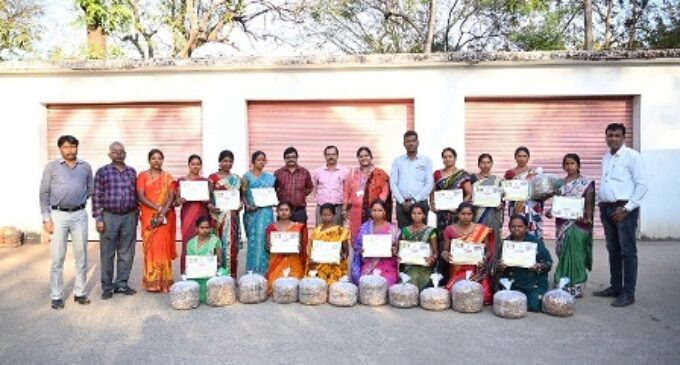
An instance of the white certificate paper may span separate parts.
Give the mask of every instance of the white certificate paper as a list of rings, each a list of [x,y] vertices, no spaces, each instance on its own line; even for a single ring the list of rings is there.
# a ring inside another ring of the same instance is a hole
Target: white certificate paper
[[[333,242],[318,240],[313,240],[312,245],[311,257],[312,261],[316,263],[329,264],[336,264],[340,263],[341,248],[342,246],[341,242]]]
[[[372,258],[385,258],[392,257],[392,236],[389,234],[366,234],[362,236],[363,257]]]
[[[427,242],[420,242],[400,240],[399,243],[399,255],[401,264],[406,264],[422,266],[427,266],[427,259],[432,256],[432,252],[430,244]]]
[[[200,256],[186,255],[186,264],[185,271],[186,277],[191,279],[210,278],[216,276],[217,266],[217,258],[215,255],[207,256]]]
[[[187,201],[207,201],[210,199],[209,194],[208,181],[191,181],[185,180],[180,182],[180,196]]]
[[[254,202],[257,207],[263,207],[274,206],[278,204],[278,200],[275,189],[272,187],[268,188],[255,188],[251,189],[252,193]]]
[[[453,239],[450,247],[451,255],[451,260],[453,264],[462,265],[476,265],[483,261],[485,246],[484,244],[471,243],[458,239]]]
[[[215,206],[222,211],[229,211],[238,210],[240,207],[240,196],[239,191],[234,189],[228,190],[214,190]]]
[[[473,192],[473,205],[480,207],[490,207],[497,208],[501,203],[502,191],[499,187],[495,186],[475,186]]]
[[[300,234],[297,232],[270,232],[270,245],[271,243],[270,252],[273,253],[299,253],[300,239]]]
[[[458,209],[458,207],[463,201],[463,193],[462,189],[454,189],[452,190],[445,190],[435,191],[434,194],[435,205],[437,210],[450,210],[452,211]]]
[[[584,214],[585,199],[582,197],[568,197],[556,196],[553,198],[552,213],[554,217],[566,219],[571,220],[582,218]]]
[[[521,242],[509,241],[503,241],[502,256],[503,264],[510,267],[516,267],[529,268],[536,264],[537,243],[531,242]]]
[[[511,180],[506,180],[502,181],[502,185],[504,194],[504,200],[509,201],[525,201],[529,199],[530,193],[530,186],[529,181],[525,180],[520,180],[515,179]]]

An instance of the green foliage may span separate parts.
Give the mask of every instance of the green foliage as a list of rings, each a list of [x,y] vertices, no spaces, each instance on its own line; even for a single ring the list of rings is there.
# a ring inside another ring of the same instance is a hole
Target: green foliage
[[[76,0],[77,5],[83,10],[85,24],[89,27],[97,28],[100,27],[108,34],[129,27],[133,20],[133,16],[132,5],[130,0]]]
[[[645,38],[648,43],[650,48],[662,49],[669,48],[680,48],[680,2],[674,4],[670,1],[665,3],[662,11],[655,16],[653,20],[654,25],[648,32]]]
[[[42,7],[32,0],[0,0],[0,60],[4,55],[13,54],[19,52],[31,52],[33,43],[37,38],[41,29],[37,24],[37,19],[43,12]]]

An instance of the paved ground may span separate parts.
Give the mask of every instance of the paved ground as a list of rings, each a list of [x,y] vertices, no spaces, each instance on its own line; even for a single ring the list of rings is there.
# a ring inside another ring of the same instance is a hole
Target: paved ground
[[[0,364],[96,364],[273,363],[295,364],[324,362],[332,364],[367,363],[423,364],[464,363],[525,363],[678,364],[680,352],[680,243],[647,242],[639,244],[640,272],[637,303],[625,309],[611,308],[608,300],[591,297],[592,290],[603,287],[607,281],[606,253],[602,242],[597,242],[595,252],[596,264],[590,280],[587,297],[577,302],[577,315],[566,319],[531,313],[521,320],[506,320],[495,317],[487,307],[483,313],[463,315],[452,311],[430,312],[420,309],[370,308],[366,307],[338,308],[329,305],[306,307],[298,304],[280,305],[271,302],[255,305],[238,304],[223,308],[200,307],[192,311],[175,311],[170,308],[168,296],[142,292],[132,297],[117,296],[105,302],[100,299],[98,253],[98,243],[90,243],[89,284],[93,304],[86,307],[76,305],[69,296],[65,310],[55,311],[49,307],[48,275],[49,253],[47,246],[25,246],[19,249],[0,249]],[[72,257],[68,255],[65,273],[68,294],[73,286]],[[136,260],[132,285],[140,287],[141,260]]]

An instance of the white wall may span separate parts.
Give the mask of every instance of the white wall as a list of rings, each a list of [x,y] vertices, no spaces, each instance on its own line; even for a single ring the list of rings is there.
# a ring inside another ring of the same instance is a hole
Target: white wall
[[[472,96],[567,96],[590,95],[639,95],[639,146],[647,166],[650,188],[641,211],[641,234],[650,237],[680,237],[680,189],[675,182],[680,181],[680,169],[674,163],[680,154],[680,67],[673,65],[656,65],[637,63],[568,64],[547,66],[443,66],[414,68],[357,68],[314,70],[279,70],[139,72],[97,73],[0,74],[0,134],[5,137],[0,147],[6,162],[0,185],[0,198],[4,209],[0,209],[0,224],[35,229],[39,228],[38,188],[41,172],[46,159],[46,119],[45,104],[56,103],[186,101],[201,101],[204,133],[204,156],[216,156],[226,145],[238,155],[234,170],[243,172],[247,167],[247,100],[391,99],[413,99],[415,103],[415,125],[420,135],[422,153],[437,157],[441,146],[453,144],[459,152],[461,161],[465,160],[464,137],[464,98]]]

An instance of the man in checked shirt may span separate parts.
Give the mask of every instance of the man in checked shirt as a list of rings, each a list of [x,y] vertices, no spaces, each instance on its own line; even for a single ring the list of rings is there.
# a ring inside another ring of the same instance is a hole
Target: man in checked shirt
[[[93,216],[96,221],[96,228],[100,235],[100,248],[102,299],[111,299],[114,293],[119,293],[127,295],[134,295],[136,291],[128,286],[128,282],[134,257],[136,240],[138,215],[138,202],[136,192],[136,173],[135,169],[125,164],[126,152],[124,147],[120,142],[115,142],[110,145],[108,155],[112,162],[98,169],[94,177]],[[115,283],[113,279],[114,267],[114,260],[117,256],[117,266]]]
[[[283,154],[285,165],[274,172],[276,178],[275,187],[279,202],[287,202],[291,204],[293,210],[290,219],[292,221],[302,223],[307,225],[306,198],[312,191],[314,187],[310,172],[305,168],[298,165],[298,151],[293,147],[287,147]]]

